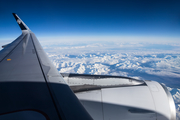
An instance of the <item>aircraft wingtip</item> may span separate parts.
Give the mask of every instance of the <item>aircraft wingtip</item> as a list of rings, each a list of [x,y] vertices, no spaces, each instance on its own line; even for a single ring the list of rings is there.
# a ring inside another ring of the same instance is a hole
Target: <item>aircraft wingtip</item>
[[[16,13],[12,13],[14,17],[16,20],[16,22],[18,18],[16,14]]]
[[[12,13],[17,22],[21,29],[21,30],[25,30],[29,29],[18,16],[16,13]]]

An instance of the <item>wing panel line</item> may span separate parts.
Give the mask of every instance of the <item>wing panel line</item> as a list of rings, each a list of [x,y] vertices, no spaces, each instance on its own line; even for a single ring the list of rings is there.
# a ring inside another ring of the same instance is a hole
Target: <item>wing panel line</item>
[[[58,108],[57,107],[54,99],[52,93],[50,89],[50,87],[48,83],[44,72],[39,58],[37,51],[35,46],[34,41],[32,37],[32,35],[30,35],[31,37],[34,48],[38,61],[39,64],[43,75],[48,89],[51,97],[56,110],[58,115],[59,119],[62,120],[61,116],[58,111]]]

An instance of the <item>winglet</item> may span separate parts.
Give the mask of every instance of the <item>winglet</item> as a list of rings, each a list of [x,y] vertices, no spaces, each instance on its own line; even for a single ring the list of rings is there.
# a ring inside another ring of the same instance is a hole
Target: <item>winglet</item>
[[[19,18],[17,14],[13,13],[12,13],[17,22],[21,29],[22,30],[30,30],[23,21]]]

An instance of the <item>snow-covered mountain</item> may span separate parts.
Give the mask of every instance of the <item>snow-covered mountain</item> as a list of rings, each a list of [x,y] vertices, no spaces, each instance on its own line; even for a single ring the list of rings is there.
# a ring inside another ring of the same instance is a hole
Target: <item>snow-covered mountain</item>
[[[125,53],[127,54],[117,53],[113,54],[97,53],[88,53],[80,55],[74,55],[66,54],[68,55],[54,54],[49,54],[48,52],[48,55],[51,59],[58,70],[62,73],[78,73],[91,74],[116,75],[132,77],[138,79],[148,79],[155,80],[161,82],[166,83],[167,86],[173,86],[172,82],[178,82],[180,78],[180,75],[178,71],[180,69],[179,62],[180,55],[173,54],[147,54],[141,55],[135,54],[131,54]],[[177,115],[177,120],[180,119],[180,89],[176,88],[172,88],[168,87],[168,88],[172,95],[176,105]],[[171,78],[175,81],[167,81]],[[166,69],[168,70],[163,70]]]
[[[176,106],[177,116],[177,120],[180,120],[180,89],[176,88],[173,88],[167,87],[170,92],[171,93],[174,100]]]
[[[134,77],[139,79],[154,80],[170,85],[172,87],[179,87],[180,85],[180,54],[160,53],[110,53],[96,52],[94,53],[90,53],[68,54],[48,53],[48,55],[51,59],[54,64],[61,73],[70,73],[93,74],[114,75],[126,76],[130,77]]]
[[[145,80],[153,80],[161,83],[165,83],[172,95],[176,105],[177,115],[177,120],[180,119],[180,52],[177,52],[179,47],[171,45],[165,45],[164,50],[162,45],[158,45],[157,49],[156,46],[157,45],[149,47],[143,44],[117,44],[115,45],[111,43],[106,44],[102,44],[96,43],[98,44],[92,44],[88,45],[84,44],[74,45],[68,46],[70,45],[49,45],[43,46],[48,55],[60,73],[75,73],[88,74],[111,75],[115,75],[131,77],[138,79]],[[172,47],[172,49],[167,49],[167,47],[170,48]],[[159,50],[159,46],[162,48]]]

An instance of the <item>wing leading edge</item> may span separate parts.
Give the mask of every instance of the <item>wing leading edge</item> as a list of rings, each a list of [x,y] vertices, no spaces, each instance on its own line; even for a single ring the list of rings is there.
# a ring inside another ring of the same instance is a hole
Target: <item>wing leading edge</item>
[[[0,89],[1,87],[0,94],[2,99],[0,99],[0,119],[3,114],[13,113],[19,111],[24,111],[31,110],[39,112],[43,114],[47,119],[58,120],[60,119],[65,120],[75,120],[73,119],[82,120],[91,120],[92,118],[84,108],[78,99],[74,94],[47,56],[37,39],[35,35],[17,15],[14,12],[13,14],[16,20],[22,31],[22,35],[14,41],[6,46],[0,53]]]

